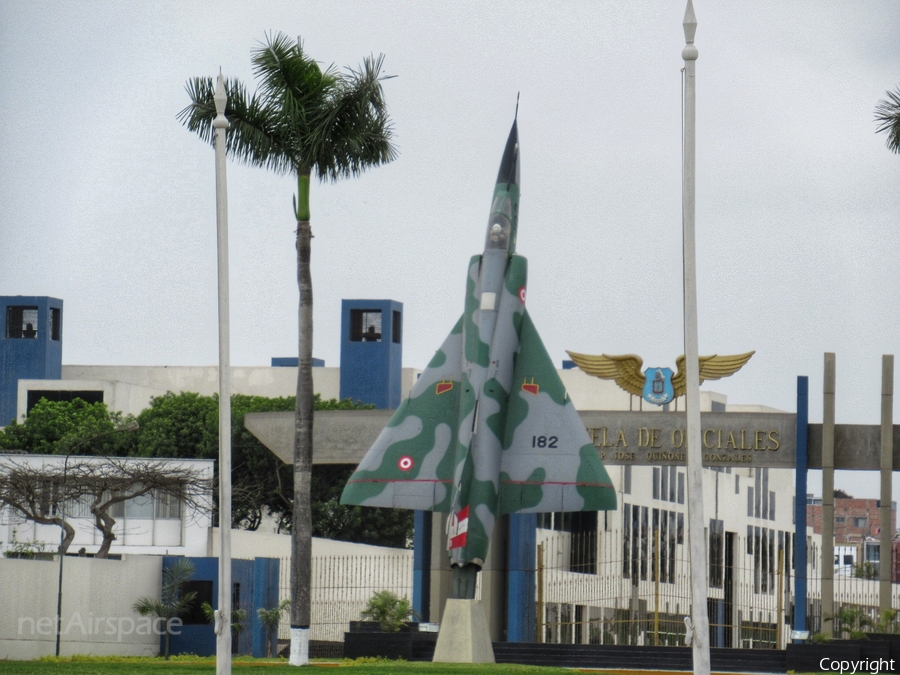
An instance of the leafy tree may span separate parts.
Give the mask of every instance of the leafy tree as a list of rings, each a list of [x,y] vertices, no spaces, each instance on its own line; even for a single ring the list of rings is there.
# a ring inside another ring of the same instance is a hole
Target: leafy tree
[[[875,133],[885,132],[887,136],[886,144],[892,152],[900,154],[900,85],[895,91],[886,91],[887,100],[880,100],[875,109],[875,121],[880,124]]]
[[[383,96],[380,73],[382,57],[365,59],[361,68],[341,73],[331,67],[324,70],[303,51],[302,42],[276,32],[255,50],[252,59],[254,73],[260,81],[260,90],[249,99],[243,84],[234,79],[225,85],[228,100],[225,114],[232,126],[226,140],[228,153],[244,163],[295,176],[299,187],[293,203],[296,222],[297,277],[300,294],[299,317],[299,350],[294,461],[293,536],[291,625],[308,626],[310,622],[311,547],[312,525],[310,501],[313,413],[312,352],[313,343],[310,208],[309,201],[310,179],[314,172],[320,180],[336,180],[358,175],[367,168],[391,161],[396,157],[390,121]],[[214,89],[212,78],[195,78],[186,85],[192,103],[179,114],[179,119],[208,142],[213,143]],[[308,654],[301,654],[297,665],[308,662]]]
[[[115,434],[116,430],[122,428],[134,420],[119,413],[110,413],[104,403],[87,403],[81,399],[77,398],[71,401],[61,401],[55,402],[42,399],[36,404],[22,422],[14,422],[0,430],[0,451],[18,450],[33,454],[67,454],[75,450],[82,455],[128,455],[136,442],[132,434]]]
[[[79,399],[67,403],[42,400],[23,422],[0,430],[0,448],[23,450],[30,453],[63,454],[74,448],[77,454],[158,458],[218,459],[218,396],[185,392],[177,394],[171,392],[154,398],[135,420],[140,424],[137,433],[124,434],[114,433],[123,419],[119,413],[109,413],[103,403],[89,404]],[[276,518],[283,529],[290,532],[292,522],[293,472],[244,427],[244,415],[250,412],[292,411],[295,407],[295,397],[270,398],[235,394],[232,398],[232,422],[233,526],[256,530],[266,513]],[[404,548],[413,534],[411,511],[340,505],[340,494],[353,469],[350,465],[315,465],[312,471],[311,488],[313,536]],[[15,499],[20,511],[30,520],[65,527],[58,508],[63,496],[57,485],[54,499],[31,477],[17,483]],[[349,400],[324,400],[314,395],[315,410],[348,410],[372,408]],[[100,510],[100,531],[116,502],[97,501],[82,490],[66,498],[70,501],[86,498]],[[66,549],[74,533],[67,530],[63,540]],[[217,481],[213,481],[214,501],[217,505]]]
[[[161,596],[159,600],[145,596],[138,599],[133,606],[134,611],[143,616],[154,615],[164,620],[165,628],[164,654],[165,660],[169,660],[170,650],[171,621],[187,611],[195,600],[197,595],[196,591],[185,591],[185,586],[193,576],[195,568],[191,562],[185,558],[181,558],[163,571],[163,580]]]
[[[234,395],[232,399],[232,430],[233,522],[237,526],[256,531],[262,519],[267,513],[278,519],[280,527],[290,522],[293,471],[286,465],[260,442],[244,425],[244,416],[248,413],[290,411],[295,409],[295,397],[270,398],[255,396]]]
[[[293,487],[293,471],[264,446],[244,425],[244,415],[251,412],[292,411],[296,405],[294,397],[269,398],[236,394],[232,396],[232,440],[233,526],[256,530],[265,514],[273,515],[284,530],[290,530],[292,521]],[[151,400],[151,405],[137,416],[141,425],[136,454],[147,457],[218,458],[218,397],[187,393],[169,393]],[[312,473],[313,495],[313,535],[351,541],[404,546],[412,527],[411,513],[405,510],[373,509],[338,505],[340,492],[354,467],[338,466],[315,466]],[[372,408],[349,400],[322,400],[317,393],[314,398],[315,410],[349,410]],[[334,502],[327,506],[317,502]]]
[[[216,459],[218,455],[218,401],[216,396],[207,396],[191,392],[176,393],[168,392],[164,395],[151,398],[149,407],[144,409],[137,417],[140,429],[135,455],[145,457],[173,457],[197,459]]]
[[[340,504],[340,495],[355,466],[339,465],[314,465],[312,477],[312,511],[314,536],[377,545],[407,548],[413,536],[413,512],[409,510],[345,505]]]

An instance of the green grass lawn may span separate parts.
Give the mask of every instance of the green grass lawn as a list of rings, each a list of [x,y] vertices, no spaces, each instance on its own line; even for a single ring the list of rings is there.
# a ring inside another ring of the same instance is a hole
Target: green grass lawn
[[[78,657],[71,659],[48,658],[35,661],[0,661],[0,675],[48,675],[60,673],[75,675],[175,675],[183,673],[215,673],[215,660],[210,658],[180,656],[168,661],[148,658]],[[505,664],[478,665],[466,664],[435,664],[424,662],[410,662],[361,659],[357,661],[314,661],[304,672],[318,672],[324,675],[339,668],[345,671],[347,675],[412,675],[419,672],[428,675],[462,675],[466,673],[475,673],[479,675],[571,675],[572,670],[567,669]],[[233,662],[232,672],[244,675],[278,675],[291,673],[296,674],[299,669],[289,666],[284,659],[248,659],[242,658]]]

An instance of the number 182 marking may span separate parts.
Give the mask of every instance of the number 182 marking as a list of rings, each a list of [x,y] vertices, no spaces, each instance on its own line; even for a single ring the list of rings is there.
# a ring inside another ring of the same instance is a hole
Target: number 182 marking
[[[558,437],[554,436],[545,436],[532,436],[532,447],[543,448],[557,448]]]

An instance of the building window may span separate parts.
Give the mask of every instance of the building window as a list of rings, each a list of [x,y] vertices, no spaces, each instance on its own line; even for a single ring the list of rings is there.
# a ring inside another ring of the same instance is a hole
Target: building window
[[[167,494],[154,494],[155,518],[159,520],[164,519],[180,519],[182,515],[181,502],[178,498]]]
[[[367,310],[360,309],[356,310],[351,310],[351,321],[350,340],[357,342],[363,341],[370,342],[380,342],[382,338],[382,321],[381,310]]]
[[[8,306],[7,313],[6,338],[23,338],[32,339],[37,338],[38,320],[38,307],[34,306]]]
[[[58,308],[51,308],[50,311],[49,331],[51,340],[58,341],[60,340],[61,328],[61,310]]]
[[[641,580],[647,580],[647,573],[649,549],[649,508],[642,505],[641,510]]]
[[[669,476],[669,501],[674,503],[676,500],[676,498],[677,467],[673,465],[669,467],[670,478]]]
[[[70,402],[77,398],[89,404],[102,403],[104,400],[104,391],[83,391],[61,390],[28,390],[26,401],[26,414],[30,412],[32,409],[40,400],[45,399],[52,402]]]
[[[632,582],[636,585],[639,579],[640,553],[640,543],[641,539],[640,522],[640,506],[634,505],[631,511],[631,529],[632,533],[631,544],[631,566]]]
[[[402,325],[401,312],[394,310],[392,313],[392,343],[401,343],[401,337]]]
[[[740,474],[736,473],[734,474],[735,478],[735,494],[739,494],[740,492]]]
[[[208,580],[193,580],[185,582],[184,586],[183,595],[195,592],[195,596],[188,609],[179,615],[181,617],[183,625],[208,625],[209,622],[202,608],[203,603],[207,603],[212,606],[214,602],[213,593],[213,582]]]
[[[656,561],[659,559],[659,565],[661,575],[662,573],[662,558],[660,554],[660,546],[657,545],[661,542],[665,543],[661,536],[659,518],[660,512],[657,507],[652,510],[652,533],[653,539],[651,543],[652,558],[651,565],[651,581],[656,581],[657,577],[656,573],[657,565]],[[665,512],[663,512],[663,518],[665,519]]]
[[[755,487],[754,517],[759,518],[761,517],[761,508],[762,486],[762,473],[758,468],[755,472]]]
[[[632,486],[632,467],[629,465],[625,465],[623,471],[623,490],[624,494],[631,494]]]
[[[664,501],[668,501],[668,492],[669,474],[668,467],[661,467],[660,498]]]
[[[837,516],[834,521],[838,524],[842,524],[846,522],[846,517],[844,516]]]
[[[754,513],[754,488],[748,486],[748,498],[747,517],[753,517]]]
[[[153,497],[149,494],[144,494],[125,501],[125,517],[129,519],[153,519],[154,510]]]
[[[865,562],[870,563],[880,563],[880,543],[866,542],[865,545]]]
[[[763,528],[748,526],[748,538],[747,553],[753,556],[753,593],[773,594],[777,585],[776,568],[776,559],[777,553],[775,535],[775,530]],[[785,559],[785,566],[789,561]]]
[[[865,528],[867,525],[867,517],[863,516],[864,517],[853,517],[853,528]]]
[[[653,467],[652,492],[652,499],[659,499],[660,495],[660,467]]]
[[[670,584],[675,584],[675,544],[677,540],[677,535],[675,523],[675,511],[669,511],[669,534],[668,538],[669,544],[669,576],[668,580]],[[678,515],[679,519],[683,515],[679,513]]]
[[[677,473],[678,489],[678,495],[677,499],[679,504],[685,504],[685,473]]]
[[[775,512],[775,492],[770,490],[769,495],[769,519],[773,521],[776,519]]]
[[[630,578],[631,574],[630,555],[631,551],[630,547],[631,533],[631,504],[623,504],[623,578]]]
[[[721,520],[711,519],[709,527],[709,545],[708,549],[709,561],[709,586],[716,588],[722,588],[724,576],[724,522]]]
[[[597,538],[598,520],[596,511],[567,513],[569,526],[566,530],[572,533],[570,552],[569,571],[575,573],[597,574]]]

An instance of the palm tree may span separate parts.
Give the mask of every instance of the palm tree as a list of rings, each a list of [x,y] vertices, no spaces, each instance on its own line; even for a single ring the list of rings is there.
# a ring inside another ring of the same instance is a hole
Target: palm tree
[[[286,611],[290,610],[290,600],[284,599],[275,607],[270,609],[262,608],[257,608],[257,613],[261,623],[265,629],[268,649],[268,654],[270,658],[275,656],[277,639],[277,630],[280,623],[282,613]]]
[[[888,147],[892,152],[900,154],[900,85],[896,91],[887,91],[886,93],[888,100],[880,100],[875,110],[875,121],[881,123],[876,132],[886,132],[888,136],[886,143]]]
[[[197,593],[193,591],[185,592],[184,587],[194,574],[195,569],[192,563],[185,558],[181,558],[163,571],[163,578],[161,596],[159,600],[145,596],[138,599],[133,606],[134,611],[143,616],[154,615],[164,620],[165,634],[164,660],[169,660],[170,650],[171,620],[188,610],[191,604],[196,599]]]
[[[309,196],[311,175],[331,181],[358,175],[364,170],[393,160],[397,153],[392,141],[392,127],[383,96],[380,73],[383,57],[367,57],[359,69],[340,72],[331,67],[324,70],[303,51],[302,42],[276,32],[255,50],[252,57],[253,71],[259,82],[259,90],[249,98],[243,85],[236,79],[226,82],[227,103],[225,114],[232,126],[227,139],[227,153],[244,163],[296,176],[298,187],[293,206],[296,223],[297,278],[300,292],[299,313],[299,348],[294,457],[294,492],[292,522],[291,604],[292,665],[302,665],[308,661],[308,630],[310,623],[311,546],[312,528],[310,501],[312,453],[313,393],[311,364],[313,340],[313,300],[310,267],[311,239]],[[194,78],[186,84],[191,103],[177,117],[206,142],[213,142],[214,88],[212,78]]]

